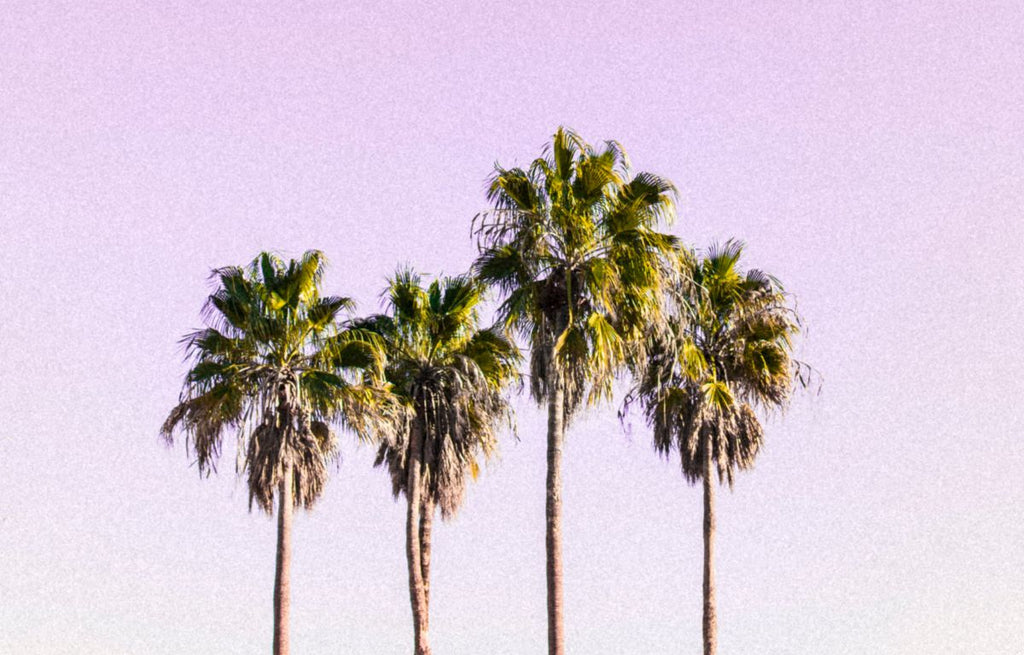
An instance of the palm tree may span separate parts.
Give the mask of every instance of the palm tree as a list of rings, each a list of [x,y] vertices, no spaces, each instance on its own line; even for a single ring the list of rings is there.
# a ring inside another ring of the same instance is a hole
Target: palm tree
[[[186,448],[195,455],[201,475],[215,469],[225,430],[236,430],[239,438],[239,472],[247,473],[250,511],[254,502],[262,510],[272,515],[275,493],[278,501],[278,530],[274,599],[274,655],[289,653],[288,631],[292,506],[311,508],[323,491],[329,463],[336,453],[336,438],[329,421],[342,417],[358,434],[385,433],[389,421],[374,407],[376,393],[372,387],[355,383],[348,372],[373,370],[375,359],[372,338],[363,333],[338,329],[337,315],[353,306],[349,298],[320,295],[319,287],[325,263],[320,251],[308,251],[298,260],[286,263],[271,254],[261,253],[247,268],[229,267],[213,271],[219,287],[209,297],[202,313],[208,326],[185,337],[187,351],[193,363],[184,383],[179,404],[171,411],[160,432],[170,444],[177,430],[185,434]]]
[[[672,218],[675,188],[667,180],[643,171],[631,177],[626,156],[618,143],[608,142],[600,149],[593,148],[571,131],[560,127],[543,153],[528,169],[496,167],[487,196],[492,208],[473,219],[480,252],[473,269],[482,281],[498,288],[504,299],[499,311],[506,324],[530,344],[530,395],[548,409],[546,528],[548,631],[550,655],[564,654],[561,542],[561,453],[566,425],[585,399],[592,403],[610,396],[613,381],[632,344],[637,344],[646,324],[660,323],[662,291],[675,274],[678,250],[676,237],[654,231],[660,220]]]
[[[406,543],[411,607],[414,618],[414,655],[428,655],[430,535],[434,508],[439,507],[443,519],[453,518],[463,499],[468,476],[476,477],[479,456],[490,456],[496,445],[496,430],[500,422],[511,418],[503,391],[517,376],[519,354],[513,344],[496,329],[479,329],[477,310],[483,289],[469,277],[446,277],[423,286],[420,277],[407,269],[400,269],[385,290],[389,311],[353,323],[380,336],[387,356],[386,378],[398,403],[407,409],[407,421],[393,439],[382,439],[376,463],[388,467],[396,497],[403,493],[408,501]]]
[[[683,477],[692,484],[702,480],[704,493],[703,646],[705,655],[713,655],[717,647],[714,576],[715,498],[713,476],[732,487],[735,471],[751,468],[763,442],[763,429],[754,409],[772,410],[786,405],[795,379],[803,380],[800,363],[791,358],[792,341],[800,322],[777,280],[753,268],[744,274],[738,267],[743,245],[731,240],[721,247],[713,247],[703,259],[692,258],[692,278],[677,288],[678,309],[648,347],[647,359],[639,364],[638,383],[626,403],[640,401],[653,432],[655,450],[666,457],[675,450],[680,454]]]

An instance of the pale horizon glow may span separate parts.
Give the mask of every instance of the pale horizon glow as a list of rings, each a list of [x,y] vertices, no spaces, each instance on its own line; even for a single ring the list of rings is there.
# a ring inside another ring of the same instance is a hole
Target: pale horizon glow
[[[758,465],[718,498],[719,653],[780,655],[1017,655],[1024,641],[1024,430],[1020,344],[1024,339],[1024,16],[1018,3],[952,3],[910,9],[879,3],[674,4],[430,3],[394,8],[367,2],[231,7],[210,3],[14,3],[0,17],[0,242],[3,246],[0,413],[0,652],[23,655],[246,654],[270,649],[275,532],[273,519],[248,511],[229,447],[216,476],[200,480],[181,443],[166,449],[157,437],[186,371],[178,339],[199,324],[211,268],[247,262],[265,248],[293,256],[317,247],[330,259],[325,290],[357,299],[360,312],[374,312],[384,280],[403,262],[429,275],[464,272],[475,255],[469,220],[486,206],[485,181],[495,165],[527,164],[561,124],[591,141],[620,140],[635,166],[671,178],[682,192],[674,233],[698,248],[733,237],[748,243],[743,261],[780,277],[808,324],[798,354],[824,375],[823,393],[799,395],[787,413],[771,418]],[[611,404],[589,412],[569,428],[565,456],[565,610],[569,653],[697,653],[700,647],[701,495],[651,449],[649,432],[635,416],[626,434]],[[544,650],[544,413],[524,399],[518,403],[519,442],[507,437],[454,522],[436,527],[432,576],[431,639],[439,655],[536,654]],[[295,514],[291,650],[302,655],[407,653],[411,640],[403,535],[404,510],[366,447],[344,436],[343,461],[314,511]]]

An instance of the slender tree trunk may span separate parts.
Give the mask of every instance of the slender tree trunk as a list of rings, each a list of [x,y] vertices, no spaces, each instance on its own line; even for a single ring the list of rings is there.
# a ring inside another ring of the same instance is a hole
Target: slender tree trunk
[[[559,376],[555,372],[552,376],[548,406],[548,420],[546,513],[547,594],[549,655],[564,655],[563,594],[561,511],[562,499],[561,460],[564,435],[564,390]]]
[[[430,583],[431,543],[433,513],[434,515],[434,504],[424,496],[422,507],[419,532],[421,554],[421,565],[425,602],[425,624],[429,629]]]
[[[703,590],[703,655],[715,655],[717,642],[716,612],[715,608],[714,555],[715,517],[714,513],[715,491],[713,475],[711,438],[705,437],[704,442],[703,464],[704,518],[703,526],[704,546]]]
[[[407,488],[408,508],[406,532],[410,596],[414,630],[414,655],[430,655],[428,640],[427,607],[423,576],[420,537],[421,485],[421,475],[423,452],[423,434],[416,421],[413,421],[408,468]]]
[[[291,530],[293,507],[293,472],[291,463],[286,461],[284,474],[279,487],[278,530],[274,598],[274,628],[273,651],[274,655],[288,655],[289,651],[290,574],[291,544]]]

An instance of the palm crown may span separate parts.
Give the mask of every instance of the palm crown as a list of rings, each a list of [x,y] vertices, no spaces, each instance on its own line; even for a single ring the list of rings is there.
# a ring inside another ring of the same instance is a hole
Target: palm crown
[[[319,286],[324,266],[323,254],[309,250],[299,260],[286,263],[270,253],[262,253],[247,268],[227,267],[213,272],[219,288],[208,298],[203,314],[208,325],[183,339],[193,364],[187,375],[178,405],[171,411],[160,432],[169,442],[177,428],[186,434],[186,447],[195,454],[201,474],[215,468],[225,430],[237,429],[239,440],[239,467],[247,472],[250,501],[270,513],[275,491],[283,478],[285,465],[292,467],[294,503],[308,508],[321,495],[330,458],[334,456],[336,440],[330,421],[342,417],[361,435],[386,429],[388,422],[369,409],[375,397],[372,387],[359,384],[351,372],[373,373],[377,361],[373,341],[363,333],[338,328],[339,313],[353,306],[349,298],[334,296],[320,297]]]
[[[531,343],[531,393],[538,402],[547,397],[547,389],[557,374],[565,392],[565,413],[569,416],[586,396],[592,401],[609,394],[615,372],[624,363],[629,343],[636,340],[646,325],[660,316],[662,291],[676,270],[677,238],[654,230],[660,219],[672,218],[674,189],[671,182],[643,171],[630,179],[627,156],[616,142],[607,142],[602,150],[592,148],[573,132],[560,128],[543,154],[527,170],[498,168],[490,182],[488,198],[494,208],[477,216],[475,227],[481,251],[474,268],[481,280],[498,288],[505,298],[499,312],[505,321]],[[557,357],[557,367],[551,367],[552,357]]]
[[[397,432],[394,439],[381,441],[376,464],[389,467],[395,494],[406,493],[410,430],[414,421],[423,436],[423,489],[427,506],[439,505],[445,519],[456,513],[464,494],[467,473],[476,476],[479,456],[490,456],[496,445],[495,428],[510,415],[503,391],[516,378],[519,355],[513,344],[496,329],[479,329],[477,309],[481,299],[481,287],[469,277],[448,277],[433,281],[425,289],[419,276],[404,268],[391,279],[385,293],[389,311],[357,321],[355,325],[381,336],[387,356],[386,375],[391,391],[408,410],[407,428]]]
[[[754,268],[743,274],[738,267],[743,245],[731,240],[722,246],[712,248],[704,259],[694,260],[691,279],[679,291],[679,310],[670,321],[671,330],[658,336],[650,347],[648,361],[632,399],[642,401],[647,419],[653,429],[655,448],[662,454],[679,451],[685,477],[692,483],[701,478],[704,441],[709,440],[719,479],[732,484],[734,471],[750,467],[762,444],[763,430],[753,408],[771,409],[783,406],[789,398],[798,364],[791,358],[792,338],[798,330],[798,320],[777,280]]]

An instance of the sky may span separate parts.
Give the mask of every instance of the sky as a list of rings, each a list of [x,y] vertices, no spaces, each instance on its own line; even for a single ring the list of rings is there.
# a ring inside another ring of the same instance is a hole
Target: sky
[[[1024,639],[1024,355],[1024,12],[1017,2],[615,3],[188,3],[15,2],[0,15],[0,358],[0,652],[24,654],[244,654],[267,651],[271,642],[275,523],[248,507],[229,447],[215,476],[201,479],[181,442],[166,448],[157,435],[188,370],[178,339],[199,325],[211,268],[248,262],[262,249],[294,257],[313,247],[329,257],[325,291],[354,297],[363,313],[375,312],[385,278],[404,262],[427,275],[463,272],[475,258],[470,219],[486,207],[485,182],[494,167],[529,163],[561,124],[592,142],[621,141],[635,167],[671,178],[681,193],[673,232],[695,248],[734,237],[746,241],[745,261],[780,277],[807,323],[796,354],[822,374],[821,392],[800,394],[785,413],[767,418],[766,446],[755,467],[719,496],[717,556],[720,654],[1018,654]],[[660,460],[639,417],[620,425],[615,401],[583,415],[568,432],[564,464],[565,618],[568,653],[697,653],[700,644],[701,496],[682,479],[677,460]],[[434,529],[431,636],[435,653],[515,655],[543,652],[546,641],[544,562],[544,415],[528,400],[517,402],[519,441],[507,435],[454,521]],[[341,461],[317,507],[296,517],[292,582],[292,652],[389,654],[409,651],[412,636],[404,551],[404,511],[367,447],[344,434]]]

